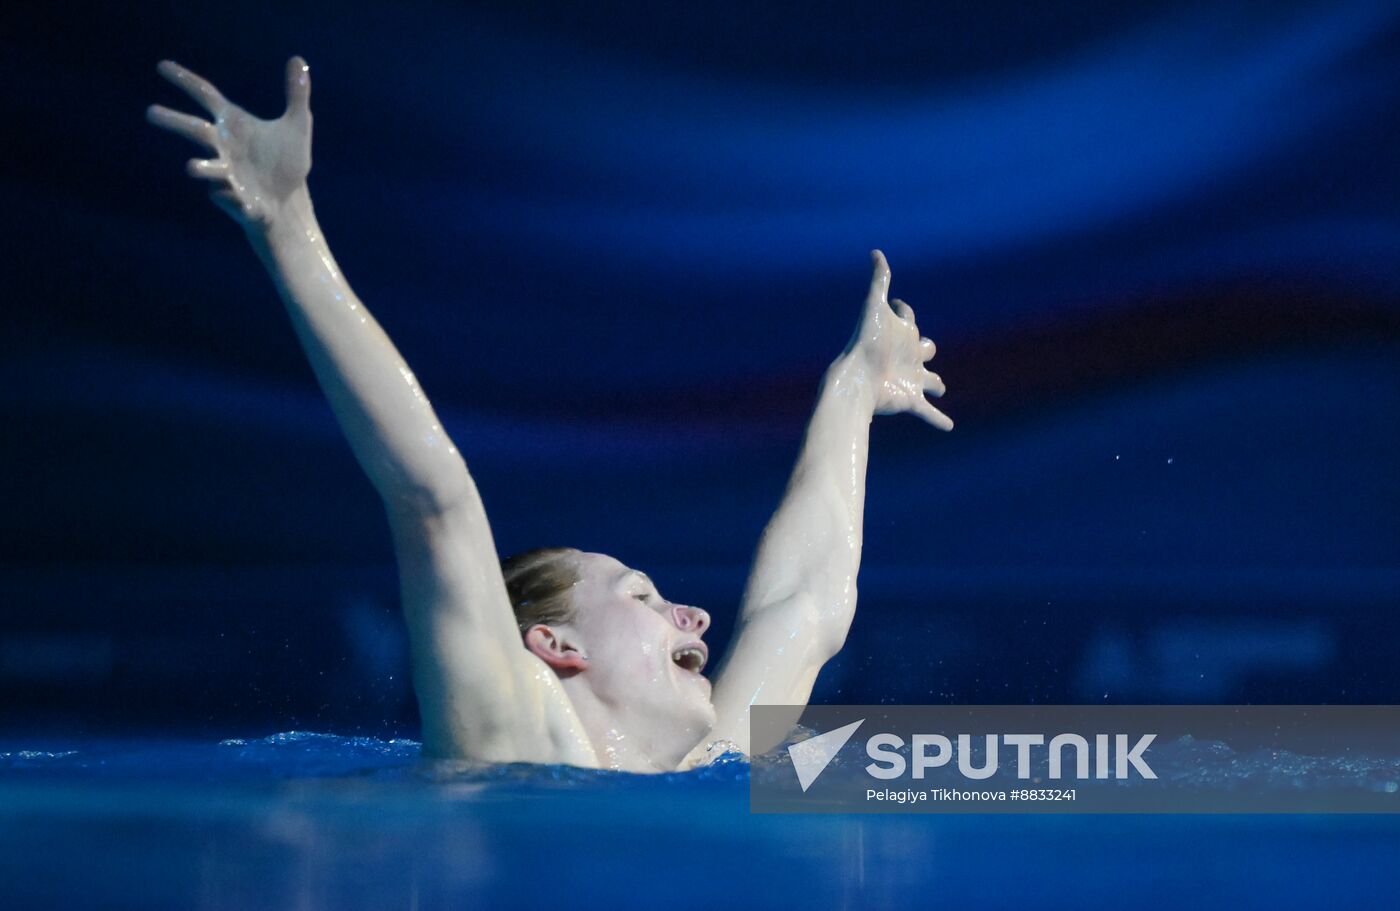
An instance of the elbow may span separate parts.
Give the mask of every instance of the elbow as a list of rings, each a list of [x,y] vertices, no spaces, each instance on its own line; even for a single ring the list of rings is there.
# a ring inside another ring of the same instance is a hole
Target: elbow
[[[834,624],[829,624],[814,637],[814,649],[816,656],[823,664],[831,660],[841,651],[845,644],[849,628],[849,624],[841,624],[837,629]]]
[[[417,472],[413,473],[391,472],[376,484],[382,500],[391,512],[421,516],[436,516],[451,512],[479,499],[479,495],[465,464],[458,460],[454,470],[446,469],[434,472]]]
[[[784,638],[803,643],[805,652],[820,665],[834,657],[844,645],[850,625],[822,608],[815,597],[802,592],[775,603],[755,613],[755,620],[759,616],[779,627]]]
[[[797,622],[805,633],[805,637],[810,644],[810,651],[813,658],[820,666],[836,656],[845,645],[852,618],[849,611],[837,609],[833,605],[821,603],[813,596],[802,596]]]

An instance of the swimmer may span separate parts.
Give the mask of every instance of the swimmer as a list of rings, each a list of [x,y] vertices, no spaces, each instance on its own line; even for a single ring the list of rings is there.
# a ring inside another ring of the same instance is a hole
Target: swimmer
[[[707,680],[709,614],[697,607],[670,602],[647,575],[609,556],[564,548],[534,550],[500,562],[477,485],[409,367],[346,281],[316,221],[308,188],[312,123],[308,66],[296,56],[286,64],[286,110],[275,120],[258,119],[226,99],[211,83],[170,60],[157,69],[208,113],[207,119],[155,105],[146,112],[150,123],[207,147],[213,157],[189,160],[187,173],[211,186],[213,200],[241,226],[275,283],[306,355],[359,463],[382,499],[393,535],[426,758],[566,764],[646,773],[688,768],[731,748],[748,753],[751,705],[805,705],[821,668],[843,646],[856,606],[870,421],[874,415],[909,412],[946,431],[953,423],[926,399],[944,393],[944,383],[925,367],[936,347],[919,333],[911,308],[887,297],[891,273],[881,252],[872,252],[873,275],[856,332],[826,373],[785,495],[761,536],[728,652]]]

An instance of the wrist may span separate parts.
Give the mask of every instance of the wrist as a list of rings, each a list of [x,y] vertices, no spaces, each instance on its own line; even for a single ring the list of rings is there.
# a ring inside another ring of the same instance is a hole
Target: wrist
[[[837,357],[828,368],[824,376],[822,387],[822,398],[830,396],[840,400],[849,401],[870,417],[874,415],[876,400],[876,378],[872,376],[869,365],[852,350],[847,350]]]
[[[270,205],[267,217],[258,221],[245,223],[245,229],[254,243],[275,246],[288,243],[319,240],[320,234],[307,185],[303,182],[282,199]]]

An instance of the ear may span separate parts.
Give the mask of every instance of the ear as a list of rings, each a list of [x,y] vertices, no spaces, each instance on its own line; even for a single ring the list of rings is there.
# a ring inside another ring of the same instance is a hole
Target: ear
[[[536,655],[563,677],[588,669],[588,660],[585,654],[573,643],[566,638],[563,630],[550,627],[543,624],[537,624],[526,631],[524,635],[524,644],[529,651]]]

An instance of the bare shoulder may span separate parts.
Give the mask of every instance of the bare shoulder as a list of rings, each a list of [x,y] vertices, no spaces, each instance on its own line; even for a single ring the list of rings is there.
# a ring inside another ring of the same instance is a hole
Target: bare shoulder
[[[523,646],[484,511],[469,504],[429,514],[390,511],[404,613],[409,632],[414,683],[422,718],[425,753],[428,757],[493,761],[561,762],[596,766],[596,759],[573,706],[551,670]]]

